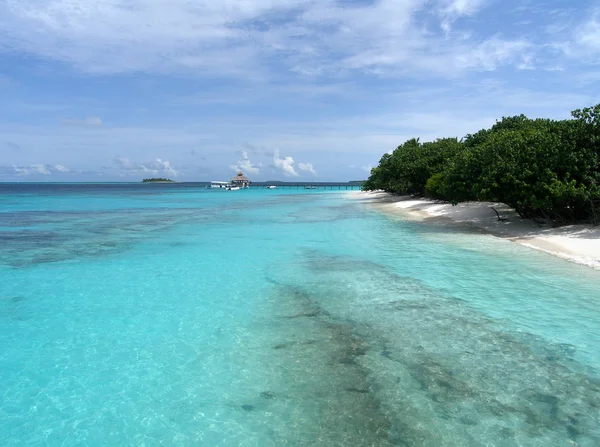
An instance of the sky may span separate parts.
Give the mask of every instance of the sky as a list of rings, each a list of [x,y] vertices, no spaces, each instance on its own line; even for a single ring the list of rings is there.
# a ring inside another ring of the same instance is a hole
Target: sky
[[[441,137],[461,137],[489,126],[502,117],[516,115],[562,119],[569,117],[572,110],[600,103],[600,1],[572,0],[97,0],[0,0],[0,181],[134,181],[157,176],[183,181],[229,180],[240,169],[253,181],[288,180],[340,181],[364,179],[382,155],[413,136],[425,141]]]

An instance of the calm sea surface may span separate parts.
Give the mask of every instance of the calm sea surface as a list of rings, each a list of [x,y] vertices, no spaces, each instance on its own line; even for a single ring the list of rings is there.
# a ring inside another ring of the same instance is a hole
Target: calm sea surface
[[[407,222],[380,215],[346,193],[290,190],[213,191],[184,184],[117,185],[0,185],[0,446],[306,446],[515,446],[600,446],[600,273],[491,237],[434,224]]]

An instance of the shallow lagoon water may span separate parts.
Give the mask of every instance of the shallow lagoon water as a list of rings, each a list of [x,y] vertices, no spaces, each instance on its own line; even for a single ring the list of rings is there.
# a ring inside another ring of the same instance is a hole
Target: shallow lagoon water
[[[0,185],[0,445],[203,445],[212,446],[345,445],[349,446],[552,445],[600,445],[600,273],[499,239],[443,225],[406,222],[379,214],[342,192],[261,190],[228,192],[176,185]]]

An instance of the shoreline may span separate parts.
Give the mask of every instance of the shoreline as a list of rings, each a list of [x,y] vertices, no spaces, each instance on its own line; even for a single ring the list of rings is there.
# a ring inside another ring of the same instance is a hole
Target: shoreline
[[[353,199],[362,200],[378,211],[406,219],[422,221],[442,220],[450,223],[473,227],[493,236],[509,240],[529,248],[544,252],[564,260],[600,270],[600,227],[579,224],[553,228],[549,225],[539,226],[530,220],[522,218],[506,204],[489,202],[465,202],[454,206],[446,202],[430,199],[405,196],[395,196],[389,193],[376,191],[372,192],[356,191],[350,193]],[[490,207],[494,207],[505,221],[501,221]]]

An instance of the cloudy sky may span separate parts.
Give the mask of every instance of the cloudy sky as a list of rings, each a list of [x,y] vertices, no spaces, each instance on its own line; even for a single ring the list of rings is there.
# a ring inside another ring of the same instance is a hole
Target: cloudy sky
[[[571,110],[600,102],[600,1],[581,0],[61,0],[0,0],[0,181],[133,181],[155,175],[190,181],[229,179],[239,168],[256,180],[284,179],[361,180],[383,154],[413,135],[425,140],[446,136],[462,136],[493,124],[496,118],[523,113],[532,117],[567,118]]]

